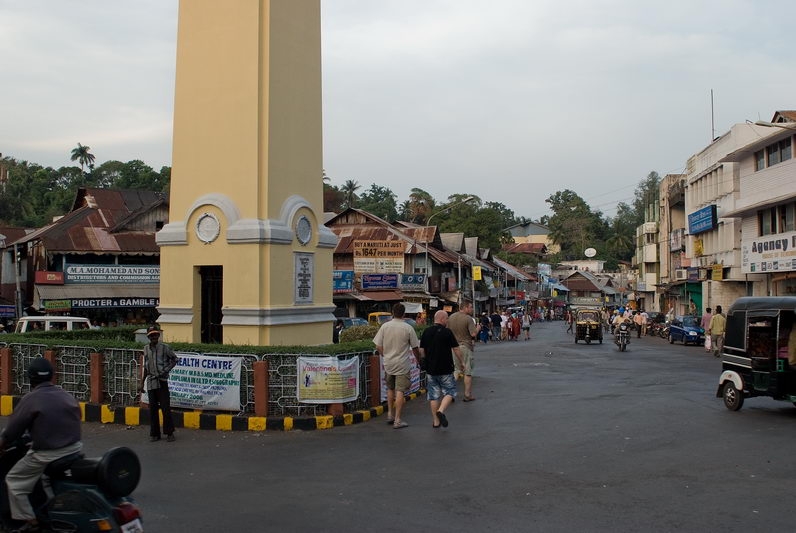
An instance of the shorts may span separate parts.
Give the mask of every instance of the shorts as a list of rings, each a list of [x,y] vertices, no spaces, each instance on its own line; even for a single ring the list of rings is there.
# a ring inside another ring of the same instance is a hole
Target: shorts
[[[386,384],[388,389],[396,391],[406,393],[410,388],[410,383],[411,381],[409,372],[405,374],[397,375],[386,374]]]
[[[473,352],[471,348],[462,342],[459,346],[464,364],[464,368],[462,368],[457,357],[454,356],[454,360],[455,372],[468,376],[472,376],[472,372],[474,367],[474,363]]]
[[[440,400],[442,397],[447,396],[456,397],[456,389],[457,391],[456,381],[453,374],[447,374],[445,375],[439,375],[435,376],[431,375],[427,375],[427,394],[428,400]]]

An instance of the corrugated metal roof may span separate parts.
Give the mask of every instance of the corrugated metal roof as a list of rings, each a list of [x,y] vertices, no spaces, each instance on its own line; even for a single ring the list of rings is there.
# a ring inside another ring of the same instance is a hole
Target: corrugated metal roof
[[[156,229],[154,225],[150,231],[135,229],[125,229],[125,224],[152,209],[167,203],[166,195],[149,191],[135,191],[85,188],[79,190],[72,211],[51,224],[35,231],[15,241],[19,243],[40,240],[47,251],[59,253],[136,254],[147,255],[160,253],[155,240]]]

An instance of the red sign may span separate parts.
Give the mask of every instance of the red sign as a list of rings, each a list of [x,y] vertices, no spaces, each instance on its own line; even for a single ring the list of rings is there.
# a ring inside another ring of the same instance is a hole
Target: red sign
[[[64,272],[40,271],[35,271],[35,284],[54,285],[64,285]]]

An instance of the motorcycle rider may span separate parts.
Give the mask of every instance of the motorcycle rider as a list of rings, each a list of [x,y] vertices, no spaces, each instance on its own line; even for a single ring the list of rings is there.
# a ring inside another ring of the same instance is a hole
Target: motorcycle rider
[[[14,519],[24,521],[25,525],[13,531],[18,532],[40,532],[37,519],[28,498],[48,464],[58,459],[80,451],[82,447],[81,436],[81,412],[77,400],[68,392],[52,383],[53,367],[47,359],[39,357],[33,360],[27,370],[31,391],[20,400],[9,419],[8,424],[0,435],[0,450],[4,450],[6,446],[21,437],[25,431],[29,431],[31,438],[31,447],[27,454],[14,465],[6,476],[11,514]]]

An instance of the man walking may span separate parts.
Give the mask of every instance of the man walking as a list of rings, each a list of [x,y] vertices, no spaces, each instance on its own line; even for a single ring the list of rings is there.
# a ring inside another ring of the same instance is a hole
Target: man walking
[[[432,414],[432,428],[448,427],[448,422],[445,412],[456,396],[456,384],[453,372],[455,367],[452,354],[454,354],[460,366],[463,366],[462,354],[454,335],[446,326],[448,322],[447,311],[441,310],[435,313],[433,326],[425,330],[420,340],[420,350],[424,368],[427,375],[427,392]]]
[[[451,315],[448,320],[448,326],[453,333],[460,347],[462,357],[461,364],[457,359],[455,362],[455,371],[463,376],[464,384],[464,402],[474,401],[476,398],[472,396],[472,375],[474,364],[474,343],[478,330],[472,316],[473,312],[473,304],[469,302],[464,303],[459,311]]]
[[[394,429],[400,429],[409,425],[401,419],[403,406],[405,402],[405,393],[410,389],[410,378],[411,364],[409,353],[419,360],[419,341],[414,328],[404,321],[405,307],[402,303],[396,303],[392,309],[393,318],[381,325],[373,341],[378,352],[382,356],[386,377],[388,412],[387,423],[392,424]]]
[[[711,344],[713,351],[714,357],[720,357],[723,347],[726,325],[726,319],[722,313],[722,307],[718,304],[716,307],[716,313],[711,317],[708,328],[708,333],[711,339]]]
[[[500,314],[496,310],[491,314],[490,318],[492,330],[492,337],[493,341],[498,342],[501,340],[501,323],[502,319]],[[446,321],[447,324],[447,318]]]
[[[158,411],[162,411],[163,423],[163,433],[167,434],[167,442],[175,442],[174,426],[171,414],[170,401],[170,394],[168,386],[168,375],[177,363],[177,356],[168,345],[160,342],[160,331],[155,325],[148,328],[147,333],[150,343],[144,347],[144,369],[142,390],[146,390],[148,394],[150,422],[150,441],[155,442],[161,440],[161,429],[159,420]]]

